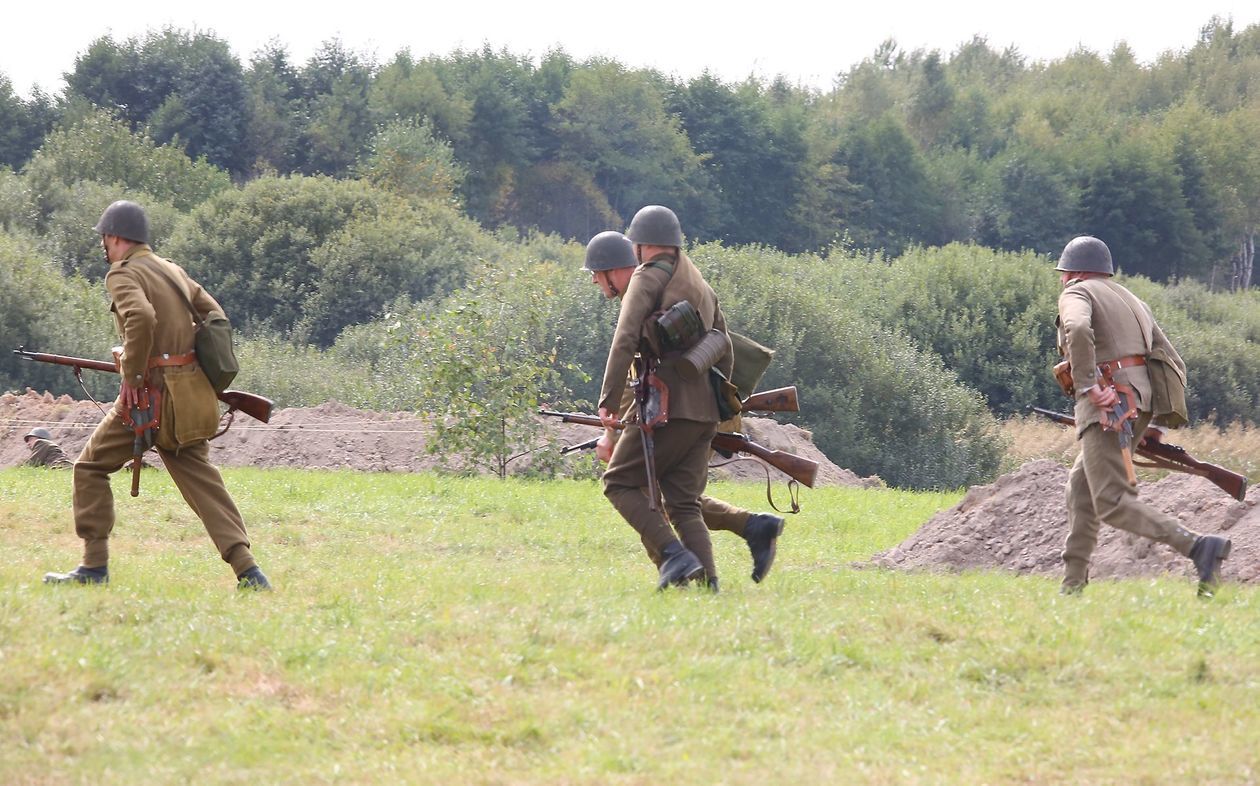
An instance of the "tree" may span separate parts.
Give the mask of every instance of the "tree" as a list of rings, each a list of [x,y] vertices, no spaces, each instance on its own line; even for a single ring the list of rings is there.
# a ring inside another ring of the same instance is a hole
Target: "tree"
[[[358,216],[375,216],[382,192],[358,181],[336,181],[324,176],[261,177],[238,190],[226,190],[197,208],[180,227],[167,247],[170,257],[177,260],[225,306],[234,322],[246,328],[288,333],[303,315],[303,304],[316,290],[321,273],[312,258],[316,250]]]
[[[792,249],[798,242],[793,215],[801,180],[805,177],[806,148],[800,127],[774,115],[773,107],[758,83],[750,80],[732,89],[707,72],[671,92],[670,108],[681,117],[682,126],[708,177],[714,202],[711,216],[696,216],[689,220],[689,232],[699,240],[719,239],[730,244],[761,243]],[[709,232],[697,231],[709,226]]]
[[[475,259],[487,255],[486,242],[474,225],[448,205],[432,202],[413,204],[381,197],[374,212],[362,211],[311,251],[310,261],[315,277],[294,330],[295,342],[330,346],[345,327],[374,319],[393,303],[441,297],[462,286]]]
[[[81,181],[91,181],[115,187],[118,199],[129,193],[147,195],[182,210],[187,210],[231,186],[229,174],[202,159],[193,161],[178,147],[158,144],[145,134],[132,133],[125,124],[103,110],[94,110],[49,134],[24,170],[36,212],[36,230],[42,231],[50,215],[65,206],[66,189]]]
[[[858,246],[883,250],[891,256],[898,255],[911,244],[939,244],[947,240],[941,227],[942,199],[928,176],[923,158],[901,124],[889,114],[874,122],[850,129],[839,150],[837,160],[847,171],[847,178],[857,190],[853,212],[842,217]]]
[[[545,400],[556,401],[555,392],[562,387],[561,372],[571,367],[559,359],[555,334],[546,320],[545,300],[551,293],[532,289],[521,271],[498,271],[489,267],[471,287],[421,319],[417,331],[419,349],[413,369],[424,411],[433,419],[435,434],[426,449],[441,456],[445,464],[470,470],[487,470],[506,478],[511,461],[539,443],[544,429],[534,413]]]
[[[505,187],[491,215],[493,223],[508,223],[524,228],[531,227],[550,232],[555,232],[566,238],[585,240],[609,228],[621,229],[625,222],[613,209],[602,190],[597,186],[590,172],[571,163],[544,162],[526,168],[514,174]]]
[[[339,181],[323,176],[262,177],[237,190],[224,192],[192,212],[168,245],[170,257],[179,261],[222,302],[233,320],[247,332],[266,331],[327,347],[346,326],[371,319],[395,301],[442,295],[462,282],[473,259],[489,255],[486,239],[477,226],[447,205],[421,201],[413,202],[360,181]]]
[[[246,74],[249,109],[247,113],[246,147],[254,158],[251,166],[255,175],[268,171],[289,173],[295,170],[300,156],[300,141],[305,132],[305,115],[298,72],[289,61],[289,55],[283,46],[273,40],[253,56]]]
[[[1067,168],[1047,151],[1039,151],[1021,145],[1009,148],[991,161],[986,204],[983,209],[977,240],[990,247],[1012,251],[1027,249],[1043,254],[1057,253],[1074,236],[1081,233],[1076,226],[1078,193],[1066,172]]]
[[[692,196],[694,179],[698,176],[701,159],[693,151],[678,119],[667,112],[662,92],[648,73],[628,71],[613,61],[594,61],[573,74],[563,97],[555,108],[554,129],[560,141],[560,159],[592,171],[595,182],[619,216],[628,217],[645,204],[682,204]],[[685,228],[696,223],[684,219]]]
[[[390,121],[379,130],[369,145],[356,170],[360,177],[377,186],[409,198],[425,201],[438,201],[455,206],[459,205],[457,193],[467,174],[466,170],[455,158],[450,144],[436,137],[428,122],[410,119]]]
[[[1102,155],[1085,161],[1082,181],[1079,222],[1080,233],[1100,237],[1108,244],[1118,267],[1129,273],[1138,273],[1159,281],[1174,280],[1188,269],[1193,271],[1198,260],[1207,258],[1209,253],[1181,190],[1181,183],[1173,166],[1158,150],[1142,140],[1129,139],[1115,142],[1106,148],[1095,152]]]
[[[38,88],[34,90],[29,101],[22,100],[13,90],[11,81],[0,73],[0,166],[8,166],[15,169],[21,168],[38,147],[44,136],[52,127],[56,117],[56,112],[49,97]]]
[[[326,43],[308,62],[301,75],[309,118],[305,133],[301,170],[308,174],[344,175],[360,156],[374,130],[368,106],[368,91],[372,76],[371,66],[349,51],[337,39]]]
[[[246,146],[246,90],[243,70],[226,42],[206,32],[188,32],[169,27],[150,33],[141,41],[133,38],[120,45],[107,35],[94,41],[65,77],[71,93],[85,97],[97,106],[113,110],[134,129],[144,128],[158,143],[176,143],[186,148],[192,158],[204,157],[217,166],[239,175],[251,162]]]
[[[491,223],[495,220],[495,207],[504,199],[505,191],[516,173],[534,164],[544,146],[540,138],[547,129],[539,124],[539,118],[549,115],[546,95],[535,81],[535,70],[529,58],[512,55],[505,50],[496,52],[487,44],[481,50],[456,52],[447,58],[434,64],[446,90],[466,101],[470,109],[466,132],[452,140],[457,158],[468,166],[464,189],[464,203],[470,215],[482,222]]]
[[[451,91],[442,83],[438,69],[430,59],[416,63],[407,52],[400,52],[376,74],[369,91],[369,105],[372,116],[378,125],[398,121],[409,121],[428,126],[435,136],[450,141],[466,142],[472,115],[471,102],[467,97]]]

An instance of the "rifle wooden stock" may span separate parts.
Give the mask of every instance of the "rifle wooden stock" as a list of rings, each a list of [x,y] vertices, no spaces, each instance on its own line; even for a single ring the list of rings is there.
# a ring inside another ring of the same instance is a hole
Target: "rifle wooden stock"
[[[239,410],[254,419],[264,423],[268,423],[274,404],[273,400],[251,393],[229,389],[216,393],[217,398],[228,406],[230,411]]]
[[[747,411],[782,412],[799,412],[799,406],[796,386],[790,386],[762,392],[754,393],[741,403],[742,410]]]
[[[815,461],[783,451],[769,449],[753,441],[745,435],[731,432],[719,432],[713,439],[711,444],[714,449],[729,453],[740,452],[755,456],[810,488],[814,485],[819,465]],[[538,414],[558,418],[563,422],[598,427],[603,427],[599,417],[583,413],[561,412],[541,409]]]
[[[263,423],[268,423],[274,405],[273,401],[264,397],[243,391],[226,390],[216,393],[217,398],[228,406],[230,411],[238,410]],[[118,368],[115,362],[94,360],[54,354],[27,351],[23,348],[18,348],[13,352],[26,360],[68,366],[77,370],[86,369],[111,373],[118,373]]]
[[[1183,448],[1154,439],[1146,439],[1137,446],[1135,452],[1149,461],[1137,466],[1162,468],[1205,477],[1239,502],[1245,499],[1249,481],[1247,477],[1217,465],[1197,460]],[[1031,410],[1061,424],[1075,427],[1075,417],[1038,407],[1030,407]]]
[[[781,471],[808,487],[813,488],[819,466],[817,462],[797,455],[778,450],[772,450],[754,442],[744,434],[729,432],[719,432],[713,439],[711,444],[715,449],[727,452],[740,452],[752,455]]]

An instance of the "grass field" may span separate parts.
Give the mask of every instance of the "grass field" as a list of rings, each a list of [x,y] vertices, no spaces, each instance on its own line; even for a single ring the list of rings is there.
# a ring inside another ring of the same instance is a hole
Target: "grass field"
[[[727,532],[715,535],[723,592],[654,591],[654,571],[633,534],[590,482],[525,482],[410,475],[240,470],[224,472],[250,526],[258,557],[278,588],[273,594],[236,593],[232,575],[166,477],[146,472],[143,496],[133,501],[116,478],[119,513],[109,588],[43,586],[42,572],[71,568],[81,552],[71,523],[68,473],[15,469],[0,472],[0,783],[818,784],[823,783],[1253,783],[1260,779],[1260,596],[1251,588],[1228,586],[1211,602],[1198,601],[1188,581],[1098,582],[1081,597],[1061,598],[1054,579],[992,574],[909,575],[852,566],[899,541],[959,495],[837,489],[804,491],[804,513],[790,519],[774,571],[761,586],[749,581],[747,548]],[[762,509],[763,487],[722,484],[710,490],[733,502]]]

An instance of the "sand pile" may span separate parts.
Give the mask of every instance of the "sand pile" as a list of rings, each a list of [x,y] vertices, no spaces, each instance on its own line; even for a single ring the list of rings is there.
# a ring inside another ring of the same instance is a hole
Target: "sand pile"
[[[1064,491],[1068,469],[1047,459],[1030,462],[990,485],[973,487],[958,505],[932,518],[897,547],[873,556],[872,563],[883,567],[932,570],[999,569],[1025,573],[1061,573],[1060,554],[1068,528]],[[1224,579],[1248,582],[1260,580],[1260,494],[1253,489],[1245,502],[1237,502],[1205,479],[1175,472],[1154,483],[1139,484],[1140,497],[1154,507],[1183,521],[1188,527],[1199,532],[1224,534],[1233,540],[1233,554],[1222,566]],[[1193,577],[1191,563],[1163,545],[1103,526],[1091,568],[1091,580],[1170,573]]]

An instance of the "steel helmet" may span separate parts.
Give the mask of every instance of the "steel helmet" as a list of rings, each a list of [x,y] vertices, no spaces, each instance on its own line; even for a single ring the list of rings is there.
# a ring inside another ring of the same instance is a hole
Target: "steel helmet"
[[[118,236],[134,242],[149,243],[149,223],[144,209],[137,203],[125,200],[112,202],[104,211],[93,230],[98,234]]]
[[[584,269],[589,272],[595,272],[637,266],[632,242],[625,235],[616,231],[604,231],[591,238],[586,247]]]
[[[1114,270],[1111,254],[1106,244],[1097,238],[1090,236],[1077,236],[1066,245],[1060,257],[1056,270],[1070,272],[1094,272],[1113,276]]]
[[[48,429],[43,427],[34,427],[29,433],[25,435],[24,440],[28,442],[31,438],[35,438],[52,441],[52,434]]]
[[[679,219],[671,209],[658,205],[649,205],[640,209],[634,216],[626,233],[627,237],[635,244],[682,247],[685,243]]]

